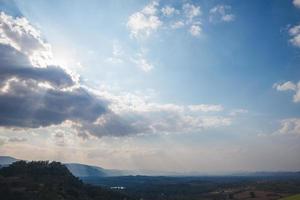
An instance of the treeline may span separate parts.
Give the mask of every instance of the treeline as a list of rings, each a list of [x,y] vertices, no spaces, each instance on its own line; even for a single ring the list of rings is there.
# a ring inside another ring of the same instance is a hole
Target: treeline
[[[8,166],[0,169],[0,194],[1,200],[117,200],[132,199],[125,195],[114,191],[113,191],[99,187],[85,184],[80,180],[72,175],[64,165],[58,162],[38,161],[27,162],[23,161],[18,161]]]

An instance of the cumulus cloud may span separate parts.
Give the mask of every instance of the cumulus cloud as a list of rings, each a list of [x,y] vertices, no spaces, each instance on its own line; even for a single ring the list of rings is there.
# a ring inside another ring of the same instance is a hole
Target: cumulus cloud
[[[173,7],[169,5],[161,7],[158,1],[153,1],[147,5],[139,11],[132,14],[128,19],[127,26],[130,30],[130,36],[137,38],[144,38],[148,36],[152,33],[160,28],[164,28],[164,30],[168,30],[170,28],[174,30],[186,26],[187,32],[194,36],[199,36],[202,30],[200,19],[202,12],[200,6],[190,3],[184,3],[179,10],[178,10]]]
[[[15,35],[5,34],[6,40],[0,40],[0,75],[1,79],[0,86],[0,126],[6,128],[33,128],[46,127],[68,123],[80,136],[85,137],[92,135],[97,137],[110,136],[118,137],[128,135],[163,133],[179,133],[198,132],[207,128],[213,128],[221,126],[227,126],[231,124],[231,118],[218,115],[204,115],[198,112],[217,112],[223,109],[221,105],[190,105],[162,104],[150,102],[145,98],[140,96],[129,94],[115,95],[108,91],[96,91],[83,85],[68,72],[61,67],[48,64],[44,66],[36,66],[30,58],[32,52],[39,54],[40,47],[36,44],[50,46],[42,40],[40,35],[25,31],[28,23],[19,23],[20,18],[13,18],[2,13],[1,24],[6,24],[2,21],[9,19],[11,25],[4,28],[7,29],[14,29],[16,25],[20,31],[24,31],[20,35],[16,34]],[[151,70],[153,66],[147,62],[142,54],[137,56],[136,61],[145,71]],[[148,15],[155,14],[155,4],[142,10],[143,13]],[[54,136],[60,145],[64,145],[61,133]],[[26,43],[29,49],[25,48],[23,40],[17,37],[27,38],[26,34],[30,34],[30,39]],[[120,56],[123,52],[116,47],[113,51],[113,56]],[[7,32],[13,32],[13,30],[5,30]],[[31,28],[33,32],[39,32]],[[30,42],[36,43],[31,46]]]
[[[158,2],[154,1],[153,1],[142,9],[143,10],[134,13],[130,16],[127,23],[127,27],[130,29],[131,35],[132,36],[136,38],[144,37],[145,36],[149,36],[152,32],[157,30],[162,24],[162,22],[158,16],[156,15],[157,11]]]
[[[177,10],[173,7],[169,6],[166,6],[162,8],[161,11],[163,14],[163,15],[168,16],[172,16],[174,14],[179,14],[179,11]]]
[[[235,17],[235,15],[231,13],[231,6],[227,5],[218,5],[210,9],[209,14],[209,19],[211,22],[215,22],[220,21],[227,22],[234,21]]]
[[[300,118],[292,118],[288,119],[285,119],[280,122],[280,129],[276,132],[283,135],[295,135],[300,136]]]
[[[118,96],[119,95],[107,97],[112,103],[108,106],[112,111],[122,117],[122,119],[126,119],[127,122],[120,125],[130,124],[131,131],[138,133],[177,133],[200,132],[204,129],[231,125],[231,118],[229,117],[218,115],[205,115],[204,112],[217,112],[222,110],[222,105],[207,105],[203,104],[197,105],[188,105],[166,104],[153,103],[148,98],[131,94],[125,94]],[[129,130],[128,128],[124,128],[124,130]]]
[[[199,36],[202,31],[201,24],[201,23],[198,18],[198,17],[202,15],[201,9],[200,6],[188,3],[184,3],[182,7],[186,19],[185,22],[186,25],[189,26],[188,31],[192,36]],[[180,24],[176,24],[180,27],[182,25]]]
[[[293,0],[293,3],[295,7],[300,8],[300,0]]]
[[[290,81],[287,81],[287,82],[280,84],[276,83],[275,85],[274,83],[274,87],[279,91],[295,90],[297,89],[297,85]]]
[[[200,35],[201,31],[201,27],[198,25],[191,25],[190,29],[189,30],[190,34],[194,36],[196,36]]]
[[[289,40],[291,44],[297,47],[300,47],[300,25],[298,25],[291,27],[289,30],[289,34],[291,37],[291,39]]]
[[[297,84],[290,81],[288,81],[284,83],[275,83],[273,86],[276,90],[281,91],[291,91],[295,94],[293,96],[293,100],[295,103],[299,103],[300,101],[300,82],[297,83]]]
[[[45,87],[39,85],[34,81],[28,81],[30,80],[22,81],[17,79],[9,82],[8,89],[0,93],[0,125],[10,127],[22,127],[37,128],[43,126],[47,126],[61,123],[67,120],[76,121],[87,121],[91,122],[97,119],[99,115],[103,114],[106,110],[106,104],[92,94],[82,88],[78,88],[68,91],[58,90]]]
[[[0,40],[1,44],[6,44],[14,48],[22,53],[27,56],[32,65],[39,67],[43,67],[49,64],[52,57],[51,46],[43,41],[41,37],[40,32],[33,27],[28,21],[27,19],[22,17],[18,18],[14,18],[8,15],[1,11],[0,16]]]
[[[105,102],[80,86],[71,74],[59,66],[48,65],[44,66],[33,63],[31,57],[34,55],[39,55],[40,51],[44,51],[46,47],[51,46],[42,40],[38,31],[33,28],[25,18],[14,18],[1,12],[0,23],[1,36],[0,45],[0,75],[1,79],[0,84],[0,125],[6,127],[14,127],[35,128],[43,126],[49,126],[55,124],[59,124],[67,120],[76,121],[93,121],[97,119],[99,115],[107,111]],[[40,63],[48,63],[47,58],[41,57],[38,60],[47,59]]]
[[[192,22],[194,18],[201,15],[202,13],[200,7],[201,6],[197,6],[189,3],[187,3],[183,5],[183,11],[188,19],[190,23],[191,22]]]

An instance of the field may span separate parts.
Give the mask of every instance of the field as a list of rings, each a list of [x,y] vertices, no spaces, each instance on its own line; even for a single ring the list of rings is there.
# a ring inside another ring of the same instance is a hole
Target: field
[[[89,177],[83,178],[84,182],[110,188],[122,188],[117,190],[129,196],[139,199],[150,200],[154,199],[163,200],[197,200],[201,199],[206,200],[228,200],[232,199],[239,200],[273,200],[284,199],[290,196],[287,200],[296,200],[300,198],[300,195],[295,197],[291,196],[300,193],[300,177],[239,177],[235,176],[223,177],[160,177],[134,176],[126,176],[124,177],[103,177],[101,178]]]
[[[296,195],[290,196],[288,197],[280,199],[282,200],[300,200],[300,194]]]

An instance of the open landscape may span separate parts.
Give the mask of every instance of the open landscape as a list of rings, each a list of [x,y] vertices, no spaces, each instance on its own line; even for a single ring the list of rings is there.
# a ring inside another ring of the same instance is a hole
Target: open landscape
[[[75,198],[80,199],[134,199],[138,200],[142,199],[147,200],[155,199],[162,200],[227,200],[233,199],[240,200],[252,199],[263,200],[295,200],[299,199],[300,187],[300,172],[267,172],[217,176],[156,176],[134,175],[105,174],[105,172],[110,170],[97,167],[73,163],[71,169],[69,164],[62,164],[57,162],[39,161],[29,161],[31,162],[19,161],[11,157],[2,156],[0,159],[2,166],[0,170],[0,195],[6,199],[71,199]],[[76,172],[74,169],[74,164],[77,168]]]

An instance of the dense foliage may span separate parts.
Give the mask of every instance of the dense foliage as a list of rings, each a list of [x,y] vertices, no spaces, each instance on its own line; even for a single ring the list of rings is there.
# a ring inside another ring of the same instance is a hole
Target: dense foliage
[[[33,162],[17,161],[9,166],[0,169],[0,194],[1,200],[118,200],[129,199],[128,197],[120,193],[99,187],[85,184],[77,178],[73,176],[65,166],[58,162],[38,161]]]

